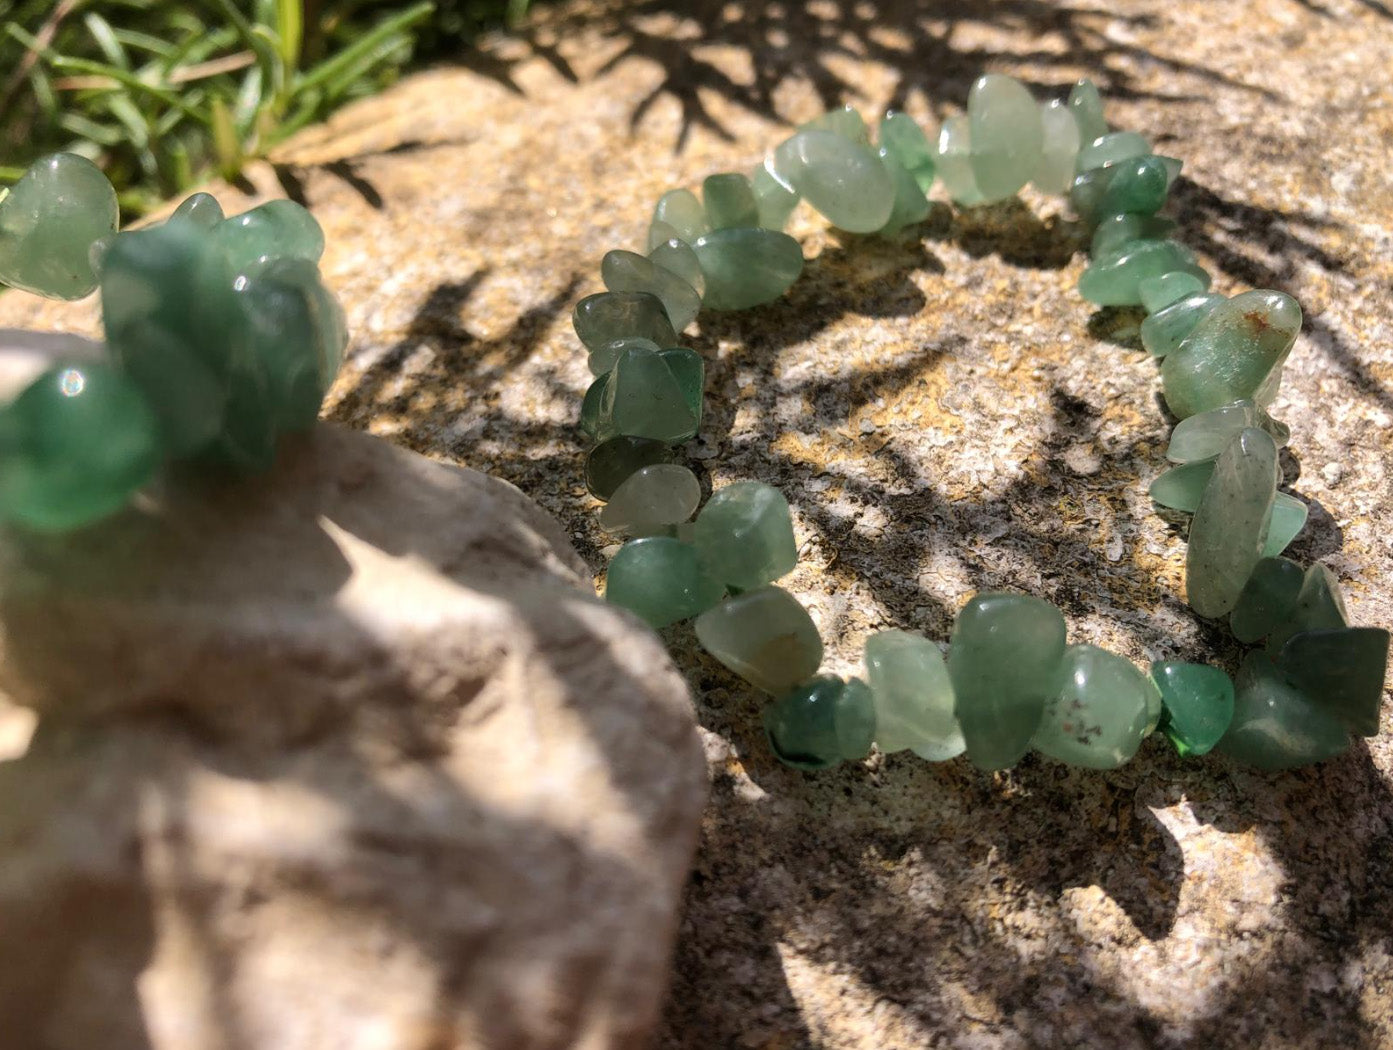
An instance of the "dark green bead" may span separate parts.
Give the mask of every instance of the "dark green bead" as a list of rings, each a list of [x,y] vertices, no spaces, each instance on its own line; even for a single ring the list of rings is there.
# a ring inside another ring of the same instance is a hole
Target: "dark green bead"
[[[598,443],[607,442],[617,436],[612,417],[606,408],[609,398],[609,389],[612,379],[612,369],[598,376],[587,389],[582,401],[579,424],[585,434]]]
[[[651,439],[621,435],[609,439],[593,448],[587,456],[585,467],[586,485],[591,494],[601,501],[607,501],[620,484],[643,467],[668,463],[673,460],[673,452],[667,444]]]
[[[660,351],[660,357],[667,365],[678,385],[695,421],[695,425],[698,430],[703,412],[705,367],[703,358],[696,351],[683,347],[671,347]]]
[[[1161,695],[1165,713],[1160,727],[1181,756],[1198,756],[1208,753],[1227,731],[1233,716],[1235,700],[1234,686],[1229,676],[1220,669],[1205,665],[1172,661],[1161,661],[1152,664],[1151,675]]]
[[[61,364],[46,371],[0,412],[0,518],[42,531],[61,531],[83,526],[120,509],[134,492],[149,481],[161,460],[156,419],[140,390],[117,369],[103,362]]]
[[[68,153],[56,153],[34,162],[0,202],[0,282],[47,297],[72,300],[88,295],[98,284],[91,262],[92,245],[115,232],[119,216],[116,194],[101,170],[84,158]]]
[[[1098,210],[1104,214],[1124,213],[1153,214],[1165,204],[1169,185],[1169,180],[1165,164],[1157,157],[1148,156],[1118,163],[1116,171],[1099,201]]]
[[[1234,717],[1216,749],[1240,761],[1263,769],[1279,770],[1317,763],[1340,754],[1348,748],[1349,736],[1343,724],[1288,681],[1265,653],[1254,651],[1245,658],[1236,679]]]
[[[677,343],[677,335],[661,300],[650,292],[606,292],[587,296],[579,301],[573,311],[573,327],[579,339],[592,352],[620,339],[635,337],[645,339],[660,347]]]
[[[1299,632],[1286,642],[1276,660],[1276,666],[1289,682],[1325,711],[1335,716],[1353,733],[1367,737],[1378,735],[1380,707],[1387,667],[1389,632],[1383,628],[1346,627]]]
[[[1230,627],[1235,639],[1246,644],[1252,644],[1262,639],[1288,619],[1294,610],[1306,576],[1296,563],[1282,557],[1264,557],[1254,567],[1230,616]]]
[[[1266,647],[1271,654],[1277,654],[1288,640],[1298,632],[1348,627],[1348,616],[1337,578],[1324,564],[1315,563],[1307,568],[1297,600],[1282,623],[1268,634]]]
[[[703,181],[702,192],[706,221],[711,230],[742,227],[754,227],[759,225],[759,209],[750,180],[743,173],[720,173],[708,177]]]
[[[694,408],[690,388],[690,375],[685,376],[689,384],[685,387],[671,368],[671,359],[648,350],[630,348],[621,353],[608,379],[599,409],[600,418],[613,429],[606,433],[603,426],[593,434],[597,441],[618,434],[655,439],[675,445],[687,441],[696,434],[699,423],[700,398]]]
[[[1172,220],[1157,216],[1126,213],[1116,213],[1101,219],[1094,231],[1090,248],[1090,256],[1097,258],[1116,250],[1129,241],[1138,240],[1163,240],[1176,228],[1176,223]]]
[[[696,519],[694,542],[705,566],[712,576],[731,586],[746,590],[761,586],[785,575],[796,567],[797,551],[788,503],[775,487],[759,482],[745,481],[728,485],[714,493]]]
[[[325,240],[323,232],[316,219],[303,207],[290,200],[276,199],[224,220],[212,229],[212,236],[226,254],[230,265],[236,274],[248,273],[272,259],[281,258],[297,258],[316,264],[324,252]]]
[[[832,675],[819,675],[767,706],[764,712],[764,724],[771,748],[780,761],[794,768],[811,771],[832,767],[843,761],[855,761],[865,757],[871,746],[875,730],[874,710],[868,686],[856,679],[845,681]]]
[[[775,695],[781,695],[815,674],[822,659],[822,644],[815,625],[805,608],[787,591],[771,585],[740,593],[701,614],[694,625],[697,638],[704,649],[725,666],[758,688]]]
[[[803,259],[801,248],[796,240],[780,232],[761,228],[719,230],[700,237],[693,245],[707,280],[704,304],[713,310],[728,311],[756,306],[778,299],[802,273]]]
[[[696,616],[716,605],[724,594],[723,586],[709,577],[700,565],[693,547],[674,538],[657,536],[632,540],[624,544],[611,561],[607,570],[605,597],[607,602],[633,611],[653,627],[658,628]]]

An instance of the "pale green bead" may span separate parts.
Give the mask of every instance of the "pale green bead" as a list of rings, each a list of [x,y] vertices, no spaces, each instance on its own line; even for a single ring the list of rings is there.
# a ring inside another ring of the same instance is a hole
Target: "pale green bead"
[[[952,200],[962,206],[972,206],[983,202],[984,198],[976,182],[971,156],[971,132],[968,118],[965,114],[949,118],[941,127],[935,146],[935,161],[937,173]]]
[[[679,276],[642,255],[624,250],[612,250],[603,257],[601,265],[602,280],[609,291],[616,293],[637,293],[646,292],[657,297],[663,305],[674,332],[680,332],[695,318],[701,307],[701,298],[693,287]]]
[[[685,189],[674,189],[663,194],[655,206],[652,223],[661,223],[675,231],[675,235],[690,244],[711,229],[707,224],[703,205],[694,193]],[[670,236],[664,236],[662,240],[668,240]]]
[[[880,232],[884,234],[892,234],[923,221],[930,213],[930,205],[914,176],[894,159],[883,146],[878,152],[895,182],[895,200],[891,215]]]
[[[619,485],[600,514],[599,523],[606,531],[651,536],[658,529],[687,521],[695,511],[701,496],[700,482],[689,468],[676,464],[657,464],[641,468]]]
[[[1309,512],[1308,506],[1300,500],[1286,493],[1278,492],[1274,501],[1272,518],[1267,539],[1263,552],[1264,557],[1275,557],[1287,548],[1305,526]]]
[[[798,131],[810,130],[827,131],[838,135],[851,142],[861,145],[869,145],[870,141],[869,129],[859,112],[849,104],[839,108],[831,110],[798,126]]]
[[[1051,100],[1041,106],[1042,149],[1040,158],[1030,180],[1042,193],[1063,194],[1069,191],[1075,171],[1075,165],[1081,142],[1077,123],[1067,104],[1061,100]]]
[[[593,375],[600,376],[612,370],[620,355],[627,349],[641,349],[657,352],[661,349],[658,344],[649,339],[635,336],[616,339],[591,351],[587,359],[587,365]]]
[[[680,235],[678,230],[668,223],[654,219],[650,224],[647,235],[646,246],[651,256],[652,251],[661,245],[675,241],[682,243],[688,243]]]
[[[1121,131],[1102,134],[1084,144],[1077,153],[1076,173],[1107,167],[1128,159],[1145,156],[1151,153],[1150,146],[1144,137],[1132,131]]]
[[[0,201],[0,282],[46,297],[71,300],[87,295],[98,285],[91,261],[92,245],[115,232],[118,220],[117,194],[100,169],[86,159],[70,153],[57,153],[36,161]]]
[[[700,615],[695,622],[695,634],[703,648],[725,666],[758,688],[780,696],[816,674],[822,655],[822,643],[811,617],[791,594],[775,586],[766,586],[731,597]]]
[[[935,178],[934,148],[928,138],[915,120],[906,113],[890,111],[882,119],[879,126],[879,137],[882,153],[886,153],[913,176],[918,187],[924,193],[928,192]]]
[[[168,221],[179,221],[190,222],[206,230],[210,230],[225,219],[224,211],[217,199],[208,193],[200,192],[191,195],[183,201],[170,216]]]
[[[966,745],[954,713],[955,699],[946,664],[937,646],[923,637],[898,630],[889,630],[876,633],[866,641],[865,661],[876,712],[876,742],[882,751],[889,753],[909,749],[928,761],[945,761],[962,753]]]
[[[703,181],[702,194],[707,225],[713,230],[737,227],[751,227],[759,225],[759,213],[751,182],[743,173],[728,173],[710,175]]]
[[[1349,625],[1348,615],[1337,578],[1324,564],[1316,563],[1308,567],[1296,601],[1285,619],[1267,635],[1267,649],[1272,653],[1278,653],[1288,640],[1299,632],[1341,628]]]
[[[1217,304],[1204,316],[1177,349],[1166,356],[1162,363],[1163,391],[1168,406],[1177,417],[1183,418],[1249,397],[1262,404],[1258,395],[1265,381],[1287,356],[1301,327],[1301,307],[1287,294],[1269,290],[1252,290]]]
[[[320,225],[304,207],[290,200],[276,199],[224,220],[212,228],[211,233],[214,240],[227,256],[229,264],[235,273],[241,274],[250,272],[274,258],[299,258],[316,264],[323,254],[325,239]]]
[[[1224,300],[1224,296],[1213,293],[1205,293],[1186,297],[1159,310],[1145,319],[1140,326],[1140,337],[1144,347],[1154,358],[1161,359],[1175,350],[1213,308]]]
[[[671,346],[677,342],[677,336],[663,303],[657,296],[647,292],[605,292],[584,297],[574,306],[572,321],[577,336],[590,351],[598,350],[617,340],[633,337],[645,339],[659,346]]]
[[[717,605],[724,594],[724,587],[708,577],[700,567],[695,551],[690,545],[669,537],[649,537],[626,542],[610,562],[606,576],[605,601],[636,613],[652,626],[658,628],[696,616]]]
[[[705,293],[705,278],[695,251],[688,243],[676,236],[651,247],[647,257],[654,263],[679,277],[694,289],[699,297]]]
[[[1156,503],[1167,508],[1193,514],[1198,508],[1202,495],[1212,476],[1214,468],[1214,461],[1207,459],[1183,464],[1163,473],[1151,484],[1149,491],[1150,498]]]
[[[1188,272],[1198,276],[1205,275],[1190,250],[1178,242],[1167,240],[1159,241],[1139,240],[1128,243],[1118,250],[1100,258],[1094,259],[1081,276],[1078,285],[1079,294],[1088,301],[1100,305],[1136,305],[1141,303],[1140,284],[1144,279],[1176,271]]]
[[[1308,696],[1289,682],[1268,656],[1260,652],[1250,652],[1244,660],[1236,679],[1235,712],[1230,726],[1216,749],[1240,761],[1263,769],[1278,770],[1316,763],[1338,755],[1348,748],[1349,738],[1345,727],[1337,718],[1323,710]]]
[[[796,568],[797,552],[788,503],[778,489],[760,482],[746,481],[728,485],[714,493],[697,518],[694,543],[709,573],[726,584],[743,589],[751,589],[779,578]]]
[[[1003,200],[1012,196],[1028,182],[1039,165],[1043,144],[1043,126],[1039,107],[1027,88],[1015,78],[999,74],[987,74],[977,79],[970,90],[967,104],[971,141],[971,162],[976,184],[985,203]]]
[[[1254,567],[1242,590],[1230,616],[1230,628],[1235,638],[1242,643],[1251,644],[1262,639],[1289,619],[1295,607],[1306,577],[1299,565],[1285,558],[1265,555]]]
[[[1078,126],[1081,141],[1089,143],[1106,134],[1108,129],[1103,113],[1103,102],[1096,87],[1089,79],[1081,79],[1073,87],[1068,98],[1068,107]]]
[[[1156,723],[1161,701],[1156,685],[1128,660],[1091,645],[1072,645],[1065,650],[1061,663],[1059,692],[1047,704],[1044,715],[1032,739],[1032,746],[1046,755],[1072,765],[1096,769],[1115,769],[1129,760]]]
[[[775,231],[783,231],[790,216],[800,200],[799,195],[781,181],[770,169],[771,157],[762,164],[756,167],[750,178],[758,210],[758,226]]]
[[[1164,240],[1176,227],[1176,223],[1172,220],[1158,216],[1123,212],[1109,215],[1100,220],[1093,234],[1090,246],[1090,256],[1098,258],[1120,248],[1129,241],[1140,240]]]
[[[1138,288],[1143,306],[1149,314],[1153,314],[1168,306],[1191,296],[1205,293],[1211,284],[1208,274],[1199,275],[1193,272],[1180,271],[1146,278],[1141,281]]]
[[[1242,430],[1219,457],[1196,511],[1189,534],[1186,567],[1186,586],[1189,605],[1202,616],[1217,617],[1232,611],[1243,588],[1265,549],[1278,478],[1277,445],[1267,433],[1251,426]]]
[[[1180,463],[1193,462],[1218,456],[1245,427],[1259,427],[1267,431],[1281,448],[1288,438],[1285,433],[1274,433],[1275,422],[1252,401],[1244,399],[1181,420],[1173,430],[1166,454],[1169,460]]]
[[[795,134],[774,150],[774,173],[835,226],[849,232],[873,233],[882,228],[890,217],[895,201],[895,182],[877,154],[868,146],[831,131],[809,129]]]
[[[723,311],[743,309],[774,301],[790,287],[802,271],[803,259],[801,248],[797,241],[783,233],[761,228],[719,230],[700,237],[693,246],[706,279],[705,305],[714,310]]]
[[[967,754],[974,764],[985,769],[1008,768],[1024,755],[1043,716],[1046,703],[1057,693],[1061,660],[1065,649],[1065,623],[1059,611],[1047,602],[1023,594],[987,593],[974,596],[958,615],[950,645],[948,666],[955,694],[955,712],[965,740]]]

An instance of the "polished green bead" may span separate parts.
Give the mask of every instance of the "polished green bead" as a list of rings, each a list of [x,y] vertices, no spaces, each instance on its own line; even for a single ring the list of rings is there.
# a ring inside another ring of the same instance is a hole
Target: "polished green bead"
[[[800,603],[788,592],[775,586],[767,586],[737,594],[701,614],[695,622],[696,637],[704,649],[725,666],[758,688],[775,695],[781,695],[816,674],[822,655],[822,644],[812,619]]]
[[[276,199],[224,220],[212,228],[212,236],[226,254],[233,271],[239,274],[249,272],[273,258],[295,258],[317,263],[324,251],[325,239],[320,225],[304,207],[290,200]]]
[[[1178,242],[1167,240],[1138,240],[1130,242],[1114,252],[1093,260],[1081,276],[1078,285],[1079,294],[1088,301],[1100,305],[1136,305],[1141,303],[1140,283],[1147,278],[1178,271],[1202,276],[1204,272],[1198,265],[1192,252]]]
[[[814,130],[831,132],[859,145],[869,145],[870,139],[869,129],[858,110],[848,104],[829,111],[799,125],[796,131]]]
[[[262,472],[270,467],[274,459],[277,431],[276,409],[269,392],[269,378],[259,363],[240,355],[234,361],[228,379],[228,395],[219,429],[209,444],[197,454],[201,462],[218,464],[245,473]]]
[[[1295,634],[1285,643],[1275,661],[1276,666],[1289,682],[1323,710],[1333,715],[1355,734],[1368,737],[1378,735],[1380,707],[1386,674],[1390,634],[1383,628],[1345,627],[1305,631]]]
[[[923,221],[930,213],[930,203],[913,175],[890,156],[888,150],[882,147],[879,154],[895,182],[895,199],[891,214],[880,232],[884,234],[892,234]]]
[[[798,132],[779,146],[773,153],[773,172],[790,188],[837,227],[850,232],[870,233],[881,229],[890,217],[895,201],[895,182],[877,154],[869,146],[832,131],[809,129]]]
[[[971,146],[970,154],[974,179],[985,203],[1004,200],[1012,196],[1028,182],[1038,167],[1043,147],[1043,126],[1039,107],[1027,88],[1015,78],[999,74],[986,74],[975,81],[969,92],[967,107]]]
[[[39,376],[9,405],[0,410],[0,518],[40,531],[61,531],[81,527],[116,511],[153,476],[161,458],[157,421],[142,392],[115,367],[103,362],[76,362],[56,365]]]
[[[1170,509],[1193,514],[1198,508],[1203,494],[1213,474],[1215,463],[1211,460],[1201,460],[1183,464],[1163,473],[1150,485],[1149,494],[1153,502]]]
[[[587,365],[593,376],[600,376],[612,370],[620,355],[627,349],[642,349],[658,352],[661,348],[654,341],[641,337],[623,337],[609,342],[590,352],[587,358]]]
[[[1264,556],[1254,567],[1240,594],[1230,617],[1230,628],[1236,640],[1246,644],[1255,643],[1276,629],[1289,618],[1294,610],[1306,576],[1295,562],[1277,556]]]
[[[1026,752],[1042,718],[1047,702],[1058,693],[1060,665],[1065,649],[1065,622],[1059,611],[1049,603],[1030,596],[990,591],[973,597],[958,615],[950,645],[948,665],[956,699],[955,712],[964,737],[968,756],[981,769],[1009,768]]]
[[[606,406],[610,399],[609,388],[612,382],[612,369],[602,373],[591,383],[583,397],[581,406],[579,424],[584,434],[598,443],[606,443],[618,436]]]
[[[768,160],[754,169],[751,180],[759,215],[758,226],[775,231],[782,231],[801,198],[770,171]]]
[[[1198,461],[1218,456],[1245,427],[1260,427],[1273,436],[1279,447],[1285,444],[1287,435],[1283,433],[1273,434],[1273,420],[1250,400],[1244,399],[1181,420],[1173,430],[1166,454],[1169,461],[1182,463]]]
[[[964,113],[950,118],[942,124],[935,146],[935,162],[937,175],[952,200],[961,206],[970,206],[982,203],[984,198],[976,182],[971,155],[971,132],[968,118]]]
[[[797,551],[788,503],[778,489],[760,482],[746,481],[733,483],[715,492],[696,519],[694,542],[708,572],[728,585],[747,590],[780,578],[797,567]]]
[[[791,767],[807,771],[826,769],[845,761],[854,761],[864,758],[870,749],[876,725],[869,688],[858,680],[844,681],[836,676],[819,675],[789,692],[765,708],[763,719],[771,749],[780,761]]]
[[[701,237],[693,245],[707,280],[705,304],[713,310],[725,311],[743,309],[771,302],[783,294],[801,274],[803,266],[802,250],[797,241],[783,233],[761,228],[719,230]]]
[[[1292,297],[1277,291],[1255,289],[1215,304],[1174,351],[1161,362],[1164,397],[1173,414],[1182,419],[1247,397],[1263,404],[1257,395],[1269,375],[1285,360],[1301,327],[1302,310]]]
[[[675,232],[676,236],[690,244],[709,231],[703,205],[694,193],[685,189],[676,189],[664,193],[656,204],[652,222],[656,224],[661,223]],[[664,236],[662,240],[668,240],[670,236]]]
[[[597,441],[618,434],[655,439],[676,445],[696,435],[700,419],[700,398],[694,406],[688,387],[679,381],[663,352],[631,348],[622,352],[608,376],[610,380],[600,410],[602,419],[608,418],[613,433],[596,434]]]
[[[865,662],[876,710],[876,742],[885,753],[909,749],[928,761],[945,761],[962,753],[966,745],[954,713],[955,699],[946,664],[937,646],[923,637],[898,630],[889,630],[876,633],[866,641]]]
[[[203,192],[199,192],[191,195],[181,202],[170,216],[168,222],[189,222],[206,230],[211,230],[225,219],[224,211],[217,199],[210,194]]]
[[[599,350],[615,340],[630,337],[644,338],[661,347],[675,345],[677,336],[661,299],[648,292],[607,292],[587,296],[579,301],[573,311],[573,327],[579,339],[590,351]]]
[[[693,287],[679,276],[642,255],[624,250],[613,250],[605,253],[601,263],[601,275],[606,288],[613,293],[648,293],[657,297],[663,305],[674,332],[679,332],[694,320],[701,307],[701,298]]]
[[[1090,256],[1097,258],[1117,250],[1129,241],[1140,240],[1164,240],[1177,226],[1173,220],[1153,215],[1144,215],[1124,212],[1108,215],[1100,220],[1094,231],[1090,246]]]
[[[1348,627],[1348,616],[1338,581],[1332,572],[1323,564],[1315,563],[1307,568],[1297,599],[1285,619],[1268,633],[1266,647],[1270,653],[1277,654],[1290,638],[1300,632]]]
[[[1144,309],[1150,314],[1154,314],[1168,306],[1195,295],[1205,293],[1211,282],[1207,274],[1201,276],[1194,273],[1181,271],[1143,279],[1139,284],[1139,291]]]
[[[698,258],[693,248],[686,242],[679,238],[673,237],[653,246],[647,256],[652,262],[674,274],[693,288],[699,297],[704,293],[705,281]]]
[[[117,195],[101,170],[84,158],[67,152],[44,157],[30,166],[0,202],[0,282],[50,298],[73,300],[89,294],[98,284],[89,258],[93,244],[115,232],[118,220]]]
[[[1068,764],[1093,769],[1115,769],[1130,759],[1155,724],[1162,703],[1155,684],[1126,659],[1091,645],[1072,645],[1065,650],[1060,664],[1058,692],[1047,701],[1043,717],[1031,740],[1032,746],[1043,754]]]
[[[599,524],[606,531],[651,536],[665,527],[679,524],[690,519],[700,501],[700,483],[691,470],[684,466],[668,463],[643,467],[631,475],[618,486],[600,515]]]
[[[1076,173],[1112,166],[1127,160],[1145,156],[1151,153],[1150,145],[1144,137],[1132,131],[1117,131],[1103,134],[1083,144],[1077,154]]]
[[[1213,293],[1206,293],[1187,297],[1164,307],[1146,318],[1140,326],[1140,338],[1145,349],[1155,358],[1160,359],[1173,352],[1215,306],[1224,301],[1224,296]]]
[[[1343,724],[1288,681],[1265,653],[1254,651],[1245,658],[1236,679],[1234,717],[1216,749],[1240,761],[1263,769],[1278,770],[1313,764],[1338,755],[1348,748],[1349,736]]]
[[[1165,713],[1160,727],[1181,756],[1201,756],[1211,751],[1228,729],[1234,714],[1235,696],[1233,683],[1228,674],[1212,666],[1174,661],[1162,661],[1151,664],[1151,676],[1161,695]]]
[[[759,210],[750,180],[742,173],[719,173],[707,177],[703,182],[702,195],[707,225],[713,230],[726,228],[753,227],[759,225]]]
[[[672,347],[661,350],[660,355],[671,372],[699,428],[703,410],[703,399],[705,372],[705,363],[703,358],[693,350],[683,347]]]
[[[646,247],[650,253],[660,245],[674,241],[685,244],[689,242],[681,238],[677,229],[666,222],[654,220],[650,222],[646,243]]]
[[[1286,493],[1278,492],[1274,501],[1272,518],[1263,552],[1264,557],[1273,557],[1279,555],[1289,546],[1304,527],[1310,510],[1305,503]]]
[[[632,540],[624,544],[610,562],[606,576],[605,601],[633,611],[653,627],[658,628],[697,616],[717,607],[724,594],[724,587],[704,573],[692,546],[675,538],[657,536]]]
[[[585,466],[585,478],[588,491],[598,500],[607,501],[625,479],[644,467],[671,462],[673,452],[666,443],[650,439],[621,435],[612,438],[592,448],[587,456]]]
[[[1166,165],[1160,157],[1148,156],[1119,162],[1098,203],[1098,212],[1102,214],[1128,213],[1153,214],[1165,205],[1170,182]]]
[[[1089,79],[1081,79],[1073,87],[1068,98],[1068,107],[1078,126],[1081,142],[1090,143],[1107,133],[1108,129],[1103,113],[1103,103],[1095,85]]]
[[[889,111],[881,120],[879,126],[879,141],[883,157],[887,155],[912,175],[919,189],[924,193],[928,192],[935,178],[934,149],[924,132],[913,118],[902,112]]]
[[[1190,526],[1186,564],[1186,587],[1189,604],[1200,616],[1218,617],[1231,611],[1265,548],[1279,474],[1276,443],[1265,431],[1251,427],[1243,429],[1218,458]]]
[[[1043,135],[1041,155],[1030,180],[1041,192],[1049,194],[1063,194],[1069,191],[1075,172],[1075,165],[1081,142],[1078,125],[1067,104],[1062,100],[1051,100],[1041,106],[1040,115]]]

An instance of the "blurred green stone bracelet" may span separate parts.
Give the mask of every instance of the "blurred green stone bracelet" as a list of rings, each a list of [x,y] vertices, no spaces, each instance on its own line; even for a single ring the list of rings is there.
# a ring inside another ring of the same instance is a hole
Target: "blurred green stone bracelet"
[[[763,717],[772,751],[788,765],[811,771],[866,757],[872,745],[941,762],[964,752],[981,769],[1009,768],[1032,748],[1061,762],[1097,769],[1117,768],[1158,725],[1183,756],[1217,749],[1256,767],[1279,769],[1319,762],[1347,750],[1351,734],[1376,735],[1389,643],[1387,630],[1349,626],[1337,580],[1321,563],[1304,569],[1280,555],[1305,524],[1306,505],[1279,490],[1278,450],[1290,433],[1267,414],[1303,319],[1297,302],[1280,291],[1254,290],[1229,298],[1209,292],[1210,278],[1187,247],[1167,237],[1176,224],[1158,215],[1182,166],[1132,132],[1108,130],[1095,86],[1082,80],[1065,99],[1041,105],[1013,78],[988,74],[973,84],[965,114],[947,120],[934,144],[908,115],[891,112],[878,125],[878,148],[855,110],[836,110],[798,128],[750,175],[722,172],[703,181],[701,198],[681,188],[662,195],[650,224],[646,254],[611,250],[600,265],[607,292],[586,297],[574,309],[574,326],[596,378],[584,397],[580,426],[596,443],[585,464],[587,487],[604,505],[600,526],[630,536],[608,564],[605,597],[659,628],[693,617],[699,644],[726,667],[774,697]],[[796,567],[796,548],[788,503],[769,485],[742,481],[717,490],[698,512],[702,487],[673,450],[697,434],[702,416],[704,360],[677,339],[701,309],[737,310],[776,300],[800,275],[804,260],[798,243],[781,231],[800,200],[851,234],[896,234],[928,217],[927,191],[936,178],[961,207],[1006,200],[1030,181],[1043,192],[1064,193],[1093,240],[1079,292],[1091,304],[1144,306],[1141,342],[1160,365],[1165,400],[1177,419],[1166,457],[1175,464],[1149,490],[1155,503],[1191,515],[1186,570],[1188,603],[1203,618],[1226,619],[1236,640],[1251,646],[1234,680],[1217,667],[1165,660],[1144,673],[1127,660],[1088,644],[1068,645],[1062,613],[1038,597],[1002,592],[976,594],[959,613],[945,659],[935,642],[897,629],[876,633],[865,642],[865,681],[819,674],[823,646],[806,608],[774,582]]]
[[[58,361],[0,410],[0,520],[43,532],[81,528],[123,507],[167,459],[249,472],[270,466],[278,433],[310,427],[340,365],[346,341],[343,313],[317,271],[325,240],[315,218],[293,201],[276,200],[229,219],[209,194],[194,194],[163,225],[117,233],[117,196],[101,171],[80,156],[59,153],[36,162],[0,202],[0,281],[48,297],[74,300],[99,289],[107,356]]]

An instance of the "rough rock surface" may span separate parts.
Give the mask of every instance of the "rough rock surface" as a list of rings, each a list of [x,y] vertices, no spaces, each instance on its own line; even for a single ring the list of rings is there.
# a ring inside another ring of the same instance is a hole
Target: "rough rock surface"
[[[1327,560],[1345,583],[1356,622],[1393,626],[1393,300],[1393,193],[1387,176],[1393,117],[1393,13],[1380,0],[1141,1],[1130,5],[798,0],[779,4],[655,1],[541,6],[530,31],[359,105],[296,141],[256,185],[304,196],[327,227],[327,276],[345,297],[355,342],[331,415],[422,451],[502,475],[558,515],[597,574],[606,542],[583,490],[576,416],[588,374],[567,320],[574,300],[599,288],[598,259],[611,246],[637,247],[659,192],[755,163],[791,124],[843,100],[871,112],[891,103],[934,121],[956,111],[980,70],[1011,72],[1056,96],[1081,74],[1100,82],[1113,124],[1140,130],[1187,165],[1171,210],[1225,293],[1266,285],[1296,294],[1308,314],[1277,410],[1296,433],[1284,464],[1291,490],[1312,503],[1312,524],[1295,553]],[[1374,738],[1319,769],[1264,776],[1215,759],[1182,763],[1156,738],[1126,770],[1100,775],[1032,759],[1008,776],[984,777],[960,761],[931,767],[906,754],[812,777],[778,768],[766,751],[754,696],[674,629],[668,639],[695,690],[715,787],[692,880],[660,1046],[671,1048],[1151,1047],[1379,1047],[1393,1044],[1393,737]],[[803,561],[788,585],[811,606],[828,642],[828,670],[854,671],[867,633],[892,624],[944,638],[955,608],[981,587],[1019,587],[1060,603],[1074,639],[1106,645],[1139,661],[1177,656],[1232,662],[1236,654],[1184,609],[1182,536],[1145,499],[1168,435],[1154,367],[1137,348],[1135,312],[1093,310],[1072,292],[1084,259],[1059,202],[1027,193],[1022,202],[962,213],[941,205],[915,236],[895,244],[837,235],[801,211],[793,224],[811,263],[786,300],[746,315],[702,318],[690,343],[708,358],[708,417],[693,453],[716,485],[751,477],[778,483],[794,505]],[[90,308],[37,308],[7,295],[0,319],[90,324]]]
[[[554,522],[509,485],[328,424],[287,444],[270,476],[234,483],[187,479],[101,526],[60,539],[0,538],[1,689],[40,718],[28,752],[0,766],[0,1042],[9,1050],[425,1050],[442,1047],[646,1046],[661,1005],[678,908],[707,785],[685,685],[650,632],[583,593],[580,563]],[[0,747],[17,752],[14,711],[2,706]]]

